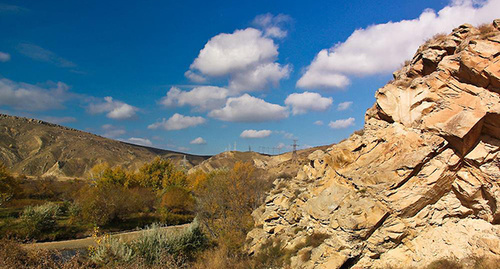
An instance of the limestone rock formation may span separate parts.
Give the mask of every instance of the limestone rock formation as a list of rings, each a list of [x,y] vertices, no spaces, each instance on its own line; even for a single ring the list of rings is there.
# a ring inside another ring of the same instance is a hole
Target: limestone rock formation
[[[265,242],[281,240],[284,249],[292,253],[291,268],[385,268],[389,266],[424,266],[439,258],[500,257],[500,20],[496,20],[493,24],[479,29],[467,24],[454,29],[450,35],[437,36],[420,47],[411,61],[394,75],[394,80],[376,92],[376,104],[366,112],[364,130],[346,140],[323,151],[319,150],[309,155],[310,162],[302,168],[294,179],[277,180],[265,203],[253,213],[257,227],[248,234],[248,249],[251,254],[258,253]],[[303,249],[296,247],[312,234],[323,234],[325,239],[317,246],[307,246]]]

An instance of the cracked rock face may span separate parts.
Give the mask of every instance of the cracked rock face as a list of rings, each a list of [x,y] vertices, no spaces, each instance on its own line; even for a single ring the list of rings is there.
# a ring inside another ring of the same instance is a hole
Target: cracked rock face
[[[251,254],[258,252],[263,244],[271,240],[282,240],[285,248],[291,250],[308,235],[319,233],[330,235],[320,245],[311,249],[309,261],[299,258],[301,250],[296,250],[290,265],[295,268],[383,268],[391,265],[424,266],[437,259],[452,257],[462,259],[470,256],[487,257],[500,255],[500,34],[500,21],[496,20],[487,31],[477,29],[470,25],[462,25],[447,36],[439,36],[421,46],[410,63],[394,74],[394,80],[376,92],[376,104],[366,112],[364,131],[360,134],[354,134],[348,139],[324,151],[317,151],[309,156],[310,162],[299,171],[296,178],[289,180],[277,180],[265,203],[253,213],[257,227],[248,234],[248,249]]]

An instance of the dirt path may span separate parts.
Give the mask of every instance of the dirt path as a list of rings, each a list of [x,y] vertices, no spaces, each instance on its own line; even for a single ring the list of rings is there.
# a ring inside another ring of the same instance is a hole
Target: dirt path
[[[59,250],[68,250],[85,249],[96,244],[92,237],[87,237],[87,238],[71,240],[46,242],[40,243],[25,244],[24,247],[31,249]],[[135,239],[140,235],[142,231],[135,231],[131,232],[119,233],[111,235],[111,237],[120,239],[124,241],[131,241]],[[168,230],[178,230],[186,228],[191,224],[184,224],[182,225],[164,227],[163,229]]]

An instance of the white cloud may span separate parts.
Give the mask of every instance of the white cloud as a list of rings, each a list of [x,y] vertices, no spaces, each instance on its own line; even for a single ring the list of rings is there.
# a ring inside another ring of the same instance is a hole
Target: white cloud
[[[283,135],[284,138],[289,139],[294,139],[296,138],[294,134],[284,131],[275,131],[275,132],[280,134]]]
[[[320,68],[312,67],[318,57],[318,56],[309,67],[305,74],[299,79],[296,85],[297,87],[306,89],[323,88],[333,87],[334,88],[344,88],[350,84],[350,79],[346,76],[341,74],[329,72]],[[326,53],[325,51],[321,51],[318,55]]]
[[[101,127],[104,131],[103,136],[109,138],[116,138],[125,134],[126,132],[125,130],[121,129],[110,124],[105,124]]]
[[[206,111],[222,107],[225,103],[228,96],[229,91],[224,88],[212,86],[201,86],[192,89],[192,90],[187,92],[183,91],[176,87],[172,87],[167,94],[167,96],[163,97],[160,102],[163,105],[167,107],[181,106],[188,105],[194,107],[194,111]]]
[[[282,66],[278,63],[265,63],[255,67],[255,68],[244,71],[235,74],[231,77],[228,88],[236,92],[240,92],[262,90],[266,88],[268,84],[269,85],[278,86],[281,79],[288,78],[292,68],[288,65]]]
[[[360,76],[392,72],[399,67],[406,60],[411,58],[420,44],[437,33],[448,32],[463,23],[479,24],[484,23],[489,23],[499,15],[500,1],[496,0],[482,1],[466,0],[454,1],[436,13],[428,8],[416,19],[372,25],[364,29],[359,29],[353,32],[345,42],[337,44],[328,50],[324,49],[320,51],[297,83],[298,87],[307,89],[320,87],[329,88],[342,88],[349,84],[348,75]]]
[[[160,122],[155,123],[148,126],[148,129],[155,129],[162,128],[166,130],[179,130],[187,128],[192,127],[205,123],[207,121],[202,117],[186,116],[176,113],[174,115],[167,120],[165,118]]]
[[[319,120],[318,120],[314,122],[314,124],[320,126],[324,124],[323,121]]]
[[[63,102],[72,97],[72,95],[68,92],[69,86],[62,82],[52,83],[48,83],[44,87],[21,82],[17,82],[7,79],[0,79],[0,105],[10,106],[11,107],[18,110],[37,111],[63,108]]]
[[[353,103],[352,101],[347,101],[345,102],[339,103],[337,107],[338,112],[339,111],[343,111],[349,109]]]
[[[127,104],[123,102],[115,100],[111,97],[107,96],[109,97],[104,97],[104,102],[96,103],[91,103],[87,109],[89,113],[94,114],[104,113],[107,112],[106,117],[113,119],[121,120],[133,118],[136,114],[139,109],[133,106]]]
[[[244,130],[240,135],[241,138],[264,138],[270,136],[271,133],[273,133],[269,130]]]
[[[343,129],[352,126],[354,126],[355,119],[351,117],[350,118],[344,119],[340,119],[335,121],[331,121],[329,124],[329,127],[333,129]]]
[[[267,37],[262,31],[254,28],[248,28],[241,30],[237,30],[230,34],[224,33],[212,37],[206,44],[185,74],[185,76],[195,82],[201,83],[206,81],[207,77],[228,77],[229,81],[228,88],[236,93],[242,92],[263,90],[271,86],[277,87],[281,79],[287,79],[293,68],[289,65],[282,65],[275,62],[278,55],[278,47],[271,38]],[[278,21],[284,20],[283,18],[277,19],[271,16],[269,23],[274,24]]]
[[[76,118],[67,116],[65,117],[59,117],[45,116],[47,117],[42,117],[42,120],[52,123],[56,124],[60,124],[67,123],[76,122],[77,120]]]
[[[189,143],[191,144],[200,145],[204,144],[202,145],[206,144],[206,142],[202,137],[198,137],[196,138]]]
[[[60,67],[69,68],[76,67],[76,64],[70,61],[59,56],[51,51],[45,49],[39,46],[32,44],[22,43],[17,46],[17,50],[22,54],[34,60],[51,63],[55,65]]]
[[[9,61],[11,57],[10,58],[10,54],[3,52],[0,51],[0,62],[5,62]]]
[[[206,77],[205,77],[194,72],[190,70],[189,70],[184,73],[185,77],[194,82],[199,83],[203,83],[207,81]]]
[[[135,144],[145,146],[151,147],[153,145],[151,141],[149,139],[141,138],[132,137],[127,140],[127,141],[133,144]]]
[[[230,98],[226,101],[226,105],[220,109],[213,110],[208,114],[209,116],[223,121],[242,122],[255,122],[274,121],[289,117],[287,108],[276,104],[269,103],[261,99],[246,94],[235,98]]]
[[[322,97],[320,94],[311,92],[306,92],[302,93],[294,93],[289,95],[285,100],[285,104],[292,107],[292,113],[295,115],[299,114],[303,114],[310,110],[317,111],[324,111],[330,107],[333,103],[333,99],[331,98]]]
[[[286,25],[292,21],[291,17],[287,15],[281,14],[274,16],[269,13],[265,14],[259,15],[253,20],[253,24],[264,31],[264,36],[274,38],[283,38],[287,36],[287,31],[283,29]]]
[[[281,143],[278,144],[276,148],[280,150],[286,147],[286,145],[285,144],[281,142]]]
[[[274,43],[273,40],[262,36],[262,32],[253,28],[248,28],[243,30],[237,30],[231,34],[222,33],[210,39],[206,44],[192,64],[190,68],[194,70],[198,70],[202,73],[211,76],[219,76],[226,75],[237,70],[242,70],[266,60],[273,60],[278,54],[277,47]]]

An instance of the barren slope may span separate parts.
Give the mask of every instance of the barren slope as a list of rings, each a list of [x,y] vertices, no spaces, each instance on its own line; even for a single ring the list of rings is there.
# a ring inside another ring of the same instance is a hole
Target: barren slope
[[[171,159],[179,165],[185,154],[188,161],[188,168],[200,163],[209,156],[198,156],[130,144],[110,139],[38,120],[24,118],[0,114],[0,161],[6,164],[13,172],[30,176],[53,175],[60,177],[82,177],[94,164],[105,161],[113,165],[119,165],[134,169],[139,167],[142,163],[150,161],[157,156],[162,156]]]

